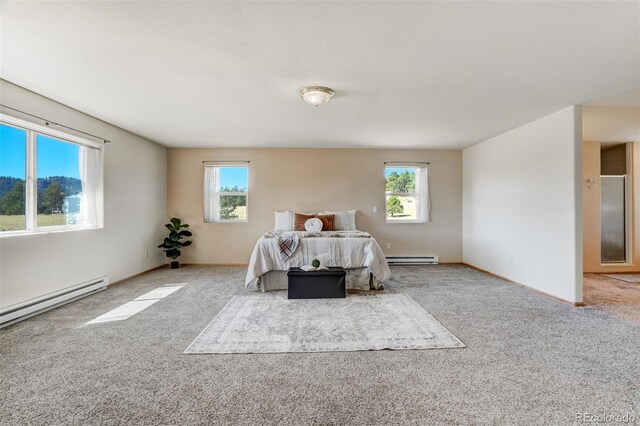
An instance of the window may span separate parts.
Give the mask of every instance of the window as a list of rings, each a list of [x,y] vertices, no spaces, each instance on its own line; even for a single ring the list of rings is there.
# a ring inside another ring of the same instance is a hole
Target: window
[[[426,165],[406,163],[407,164],[398,163],[388,164],[385,168],[386,196],[386,221],[390,223],[421,223],[429,221],[429,195],[428,188],[427,169]]]
[[[204,183],[204,192],[205,222],[244,222],[248,221],[248,173],[249,171],[247,163],[236,163],[216,164],[205,164]]]
[[[48,231],[93,228],[101,226],[102,212],[102,145],[71,135],[8,116],[0,114],[0,233],[5,235]]]
[[[25,185],[27,172],[26,163],[27,135],[26,130],[0,124],[0,232],[13,231],[24,231],[26,227]]]

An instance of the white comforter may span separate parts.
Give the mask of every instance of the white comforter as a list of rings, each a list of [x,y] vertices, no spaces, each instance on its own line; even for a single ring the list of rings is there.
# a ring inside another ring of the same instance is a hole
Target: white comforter
[[[313,259],[319,259],[323,265],[341,267],[346,269],[367,267],[379,282],[385,282],[390,278],[391,273],[382,250],[375,239],[359,231],[343,231],[345,236],[337,237],[329,237],[328,235],[340,234],[340,230],[336,232],[321,232],[319,237],[305,237],[306,232],[298,232],[300,239],[299,245],[295,252],[287,260],[283,260],[280,255],[277,243],[277,238],[268,238],[263,236],[258,240],[251,256],[245,282],[247,287],[265,273],[275,270],[286,271],[290,268],[310,264]]]

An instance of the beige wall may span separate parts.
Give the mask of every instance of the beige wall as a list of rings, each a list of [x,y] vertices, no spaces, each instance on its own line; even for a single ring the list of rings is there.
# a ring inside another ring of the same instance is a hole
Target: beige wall
[[[584,140],[605,142],[640,141],[640,108],[636,107],[589,106],[583,106],[583,134]]]
[[[405,255],[439,255],[441,262],[462,262],[462,152],[453,150],[388,150],[366,149],[275,149],[168,149],[168,215],[180,217],[191,225],[194,235],[194,244],[183,252],[182,261],[197,263],[247,263],[257,238],[274,226],[274,211],[287,209],[298,212],[357,209],[357,228],[372,233],[388,256]],[[250,160],[249,223],[203,223],[203,164],[204,160],[215,161]],[[431,196],[431,222],[424,224],[385,224],[384,161],[430,161],[429,180]],[[378,213],[371,212],[374,206],[378,208]],[[391,244],[391,250],[386,249],[387,242]]]
[[[600,261],[600,237],[600,142],[594,141],[584,141],[583,146],[583,207],[584,215],[583,246],[584,272],[640,272],[640,238],[637,237],[640,230],[640,198],[638,194],[640,187],[640,142],[633,143],[631,168],[630,172],[633,177],[633,202],[634,216],[632,221],[633,237],[632,263],[622,265],[618,264],[602,265]],[[588,178],[595,182],[590,189],[587,184]]]
[[[583,220],[583,266],[585,272],[595,272],[600,266],[600,142],[586,141],[583,144]],[[593,181],[593,184],[589,184],[588,181]]]

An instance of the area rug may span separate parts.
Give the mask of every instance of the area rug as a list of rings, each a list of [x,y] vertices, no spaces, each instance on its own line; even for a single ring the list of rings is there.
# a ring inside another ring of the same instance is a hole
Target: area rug
[[[632,283],[640,283],[640,274],[603,274],[604,276]]]
[[[234,297],[226,306],[187,348],[184,354],[222,354],[348,351],[453,348],[461,348],[466,346],[407,294],[351,295],[343,299],[324,299],[288,300],[285,293],[241,296]]]

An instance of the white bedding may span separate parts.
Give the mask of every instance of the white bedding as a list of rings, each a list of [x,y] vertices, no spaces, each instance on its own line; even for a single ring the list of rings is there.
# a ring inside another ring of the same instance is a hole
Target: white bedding
[[[323,265],[341,267],[346,269],[367,267],[376,279],[377,285],[388,280],[391,274],[384,255],[376,240],[365,233],[358,231],[338,231],[314,233],[315,237],[309,237],[309,233],[303,232],[297,232],[300,237],[300,243],[294,254],[285,261],[281,258],[277,244],[277,238],[272,237],[278,233],[274,231],[266,234],[258,240],[252,253],[245,281],[246,288],[267,272],[276,270],[285,271],[292,267],[299,267],[306,264],[310,264],[313,259],[319,259]]]

